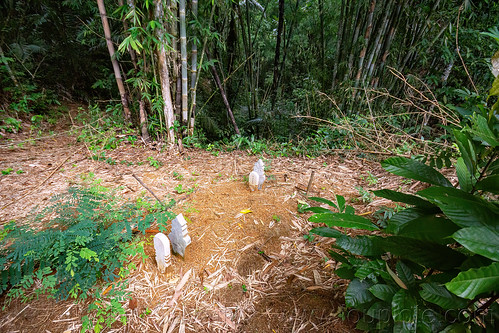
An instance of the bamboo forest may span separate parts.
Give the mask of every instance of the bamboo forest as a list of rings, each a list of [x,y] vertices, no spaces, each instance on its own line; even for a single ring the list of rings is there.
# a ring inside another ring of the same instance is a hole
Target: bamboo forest
[[[499,1],[493,0],[139,0],[3,0],[0,9],[0,332],[267,332],[271,333],[304,332],[497,332],[499,328]]]

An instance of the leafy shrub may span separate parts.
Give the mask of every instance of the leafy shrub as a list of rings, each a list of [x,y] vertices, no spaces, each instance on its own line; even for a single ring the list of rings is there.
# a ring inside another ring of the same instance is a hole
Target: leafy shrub
[[[11,117],[8,117],[2,121],[4,125],[0,125],[0,129],[3,129],[11,133],[16,133],[21,130],[21,121]]]
[[[412,195],[386,189],[373,192],[378,196],[410,206],[395,213],[381,225],[376,225],[366,218],[340,211],[336,212],[320,207],[311,207],[307,209],[315,213],[308,220],[315,222],[326,223],[326,227],[312,228],[311,233],[336,239],[331,256],[342,265],[335,272],[342,278],[350,280],[345,297],[346,305],[363,313],[363,318],[358,324],[358,328],[370,331],[393,332],[468,332],[482,331],[485,326],[488,332],[498,330],[499,305],[496,301],[499,296],[499,206],[497,198],[499,191],[499,139],[498,102],[489,110],[485,109],[468,117],[464,126],[453,131],[460,155],[455,165],[460,188],[455,188],[449,180],[436,170],[416,160],[399,157],[388,158],[381,165],[393,174],[427,183],[431,186]],[[333,227],[376,231],[375,235],[350,236],[345,232],[341,232]],[[499,95],[499,79],[495,80],[491,95]],[[321,198],[326,203],[335,208],[335,204]]]
[[[128,263],[129,258],[137,254],[144,256],[142,244],[133,241],[132,229],[136,228],[143,233],[155,221],[163,228],[169,218],[175,217],[169,212],[163,212],[144,214],[134,206],[129,204],[118,207],[112,194],[107,194],[95,188],[83,188],[71,187],[66,193],[52,197],[53,204],[32,217],[30,222],[19,225],[12,221],[4,229],[4,237],[0,241],[0,266],[1,270],[0,293],[7,292],[8,299],[19,297],[28,302],[31,297],[46,294],[59,300],[73,299],[82,300],[90,295],[99,300],[92,303],[90,309],[99,308],[99,314],[106,313],[107,309],[100,309],[98,304],[104,304],[101,298],[107,293],[117,312],[122,313],[116,303],[125,298],[126,281],[118,283],[114,281],[125,279],[133,265]],[[114,285],[113,292],[100,293],[102,283]],[[40,231],[33,226],[44,224],[44,229]],[[112,321],[106,324],[114,322],[115,314]]]

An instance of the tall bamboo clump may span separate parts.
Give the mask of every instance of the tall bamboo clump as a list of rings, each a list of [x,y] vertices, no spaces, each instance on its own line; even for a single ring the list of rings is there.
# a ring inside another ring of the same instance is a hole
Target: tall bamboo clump
[[[196,40],[197,39],[193,38],[191,44],[191,86],[190,90],[191,94],[191,105],[188,116],[188,131],[189,135],[193,135],[195,121],[196,99],[196,92],[197,70],[197,47]],[[198,0],[192,0],[191,7],[191,12],[193,17],[193,21],[197,20],[198,6]],[[192,29],[194,32],[194,22],[192,25]]]
[[[364,106],[357,101],[362,95],[357,93],[360,89],[384,87],[391,90],[397,79],[386,70],[387,65],[393,67],[400,71],[409,70],[416,64],[418,54],[421,50],[423,39],[437,32],[436,29],[441,30],[440,26],[430,24],[431,19],[441,4],[441,0],[425,1],[425,6],[430,9],[424,12],[422,3],[416,0],[356,1],[342,0],[332,75],[332,89],[353,88],[350,101],[352,101],[349,108],[351,112],[359,112],[359,108]]]
[[[155,4],[154,8],[156,21],[160,22],[161,27],[157,29],[158,39],[160,42],[157,52],[158,64],[158,68],[160,80],[162,96],[164,105],[163,104],[163,109],[165,121],[165,125],[167,134],[167,144],[175,144],[174,122],[175,118],[170,85],[169,61],[167,56],[166,49],[165,30],[164,9],[162,0],[155,0]]]
[[[131,114],[128,103],[128,97],[124,85],[119,65],[115,55],[115,51],[113,43],[111,39],[111,32],[107,17],[104,0],[97,0],[99,12],[102,22],[106,42],[110,56],[113,68],[123,107],[124,114],[124,118],[126,123],[130,123],[131,119]]]
[[[188,86],[187,49],[186,26],[186,0],[179,0],[179,10],[180,32],[180,38],[181,60],[181,79],[182,83],[181,90],[182,94],[181,103],[182,104],[181,111],[182,123],[187,129],[188,123]]]

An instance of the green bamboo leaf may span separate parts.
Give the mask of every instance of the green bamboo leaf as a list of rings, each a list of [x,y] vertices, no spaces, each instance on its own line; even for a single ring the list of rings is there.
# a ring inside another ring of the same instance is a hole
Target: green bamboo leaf
[[[449,291],[460,297],[468,299],[473,299],[478,295],[485,293],[490,293],[499,291],[499,262],[495,262],[488,266],[472,269],[459,273],[454,279],[447,283],[445,285]]]
[[[347,307],[357,307],[361,305],[365,304],[373,300],[374,296],[370,293],[369,289],[372,285],[367,281],[362,281],[355,279],[350,282],[345,295],[345,302]]]
[[[454,309],[461,309],[466,307],[468,301],[455,295],[451,293],[443,286],[436,283],[424,283],[419,286],[422,288],[419,292],[420,296],[425,300],[431,303],[436,304],[443,308],[447,310]]]
[[[320,197],[309,197],[308,199],[318,202],[326,204],[334,208],[338,209],[337,205],[331,201]]]
[[[392,303],[392,316],[395,321],[409,322],[414,322],[417,317],[417,303],[413,296],[405,289],[401,289],[393,296]]]
[[[477,190],[481,190],[495,194],[499,194],[499,175],[495,175],[489,176],[483,179],[476,183],[476,188]]]
[[[320,223],[324,223],[328,226],[331,227],[335,226],[339,227],[343,227],[355,229],[360,229],[372,231],[380,229],[369,220],[360,216],[353,215],[344,213],[320,213],[311,216],[308,220],[311,222]]]
[[[328,227],[319,227],[311,230],[310,231],[310,232],[318,235],[323,237],[338,238],[344,235],[339,231]]]
[[[397,291],[399,289],[395,287],[390,285],[384,284],[376,284],[369,288],[370,292],[377,298],[387,302],[391,302],[394,295]]]
[[[127,37],[123,39],[123,40],[118,47],[118,51],[121,53],[126,52],[128,47],[130,44],[131,36],[127,36]]]
[[[372,192],[377,196],[385,198],[391,200],[395,202],[399,202],[420,207],[435,207],[435,205],[417,196],[403,193],[392,190],[386,189],[376,190]]]
[[[447,217],[460,227],[477,227],[484,226],[499,230],[499,209],[490,203],[477,196],[467,193],[458,189],[434,186],[418,192],[419,195],[426,198],[430,201],[434,203],[444,212]]]
[[[428,183],[441,186],[452,187],[452,185],[447,178],[446,178],[440,173],[434,169],[418,161],[410,159],[403,157],[393,157],[387,159],[381,163],[382,167],[389,172],[404,177],[417,180]]]
[[[470,227],[468,228],[464,228],[459,230],[453,234],[453,238],[462,245],[469,250],[475,253],[499,262],[499,233],[484,227]]]
[[[403,225],[397,234],[398,235],[427,241],[431,241],[440,244],[448,244],[454,241],[450,236],[460,228],[457,225],[444,217],[439,217],[432,215],[434,216],[424,216],[420,218],[417,218]]]

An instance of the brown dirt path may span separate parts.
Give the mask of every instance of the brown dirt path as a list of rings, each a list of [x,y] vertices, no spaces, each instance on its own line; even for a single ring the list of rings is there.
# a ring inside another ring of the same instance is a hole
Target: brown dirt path
[[[327,258],[328,240],[309,242],[302,237],[314,226],[296,211],[297,200],[305,200],[301,193],[307,186],[311,171],[316,171],[310,195],[333,199],[336,193],[349,199],[360,196],[354,186],[360,185],[367,189],[397,187],[373,161],[328,156],[310,159],[264,156],[268,181],[262,191],[251,193],[244,179],[258,158],[243,151],[221,153],[217,156],[203,150],[188,150],[182,155],[172,152],[162,153],[142,145],[122,144],[119,148],[106,152],[106,156],[116,161],[115,165],[90,159],[86,147],[72,136],[63,134],[19,146],[3,140],[0,144],[0,169],[12,168],[15,172],[0,177],[0,226],[11,220],[22,221],[34,207],[44,207],[51,196],[66,191],[71,184],[81,184],[90,173],[102,180],[101,185],[118,190],[118,195],[126,200],[147,199],[153,201],[150,194],[131,176],[133,172],[158,196],[166,201],[173,197],[177,202],[173,212],[186,215],[192,244],[187,248],[185,258],[173,255],[173,263],[163,275],[156,268],[151,234],[144,236],[148,258],[143,263],[136,259],[138,269],[130,275],[129,291],[133,294],[133,302],[126,304],[128,324],[104,330],[111,332],[226,332],[352,332],[353,322],[340,319],[346,314],[343,305],[344,282],[332,273],[335,263]],[[81,318],[85,312],[85,305],[53,301],[42,298],[27,304],[14,301],[0,316],[0,332],[77,332],[81,326]],[[369,213],[385,201],[377,200],[368,205],[355,205],[358,213]],[[176,286],[187,273],[188,279],[179,298],[171,305]],[[360,176],[367,176],[367,170],[378,178],[378,184],[370,186]],[[148,156],[163,164],[157,169],[149,165]],[[194,189],[191,194],[177,194],[179,184],[184,189]],[[237,216],[242,209],[251,209],[251,213]],[[17,134],[13,142],[23,139]]]

